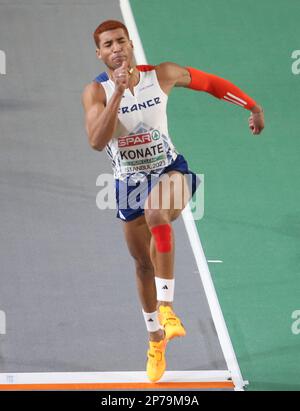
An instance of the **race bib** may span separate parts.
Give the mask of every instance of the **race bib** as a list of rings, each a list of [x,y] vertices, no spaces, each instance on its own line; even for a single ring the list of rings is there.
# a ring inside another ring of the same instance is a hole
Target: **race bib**
[[[121,173],[128,174],[138,172],[149,172],[153,170],[165,167],[168,165],[167,155],[165,150],[162,136],[159,130],[150,130],[152,131],[126,136],[118,137],[118,144],[119,154]]]

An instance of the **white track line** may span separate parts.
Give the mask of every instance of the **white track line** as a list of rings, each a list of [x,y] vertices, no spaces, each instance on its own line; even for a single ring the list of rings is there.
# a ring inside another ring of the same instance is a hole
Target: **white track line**
[[[221,260],[207,260],[208,263],[223,263],[223,261]]]
[[[133,371],[131,372],[72,372],[28,373],[0,373],[0,386],[6,384],[69,384],[76,383],[80,384],[89,383],[149,383],[146,372],[138,371]],[[231,378],[229,371],[215,371],[166,371],[160,382],[225,382]]]
[[[120,0],[120,6],[121,10],[124,20],[129,32],[130,36],[133,41],[134,45],[134,52],[137,64],[144,65],[142,64],[147,64],[147,60],[146,57],[139,34],[135,21],[129,0]]]
[[[246,383],[243,379],[227,328],[211,276],[198,233],[189,204],[183,212],[182,215],[191,245],[196,261],[207,298],[222,350],[236,390],[242,390]],[[124,20],[134,44],[135,48],[135,56],[137,64],[147,64],[147,62],[142,44],[131,8],[129,0],[120,0],[120,5]]]

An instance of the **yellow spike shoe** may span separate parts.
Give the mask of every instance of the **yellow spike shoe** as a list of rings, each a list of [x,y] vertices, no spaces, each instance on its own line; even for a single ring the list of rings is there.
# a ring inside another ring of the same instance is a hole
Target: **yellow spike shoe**
[[[166,306],[160,305],[158,309],[158,316],[161,326],[163,326],[167,340],[170,340],[176,337],[181,337],[186,335],[186,332],[184,327],[180,320],[176,315],[170,306]]]
[[[158,342],[149,341],[149,349],[147,353],[147,376],[151,382],[157,382],[163,375],[165,371],[166,367],[165,353],[167,342],[166,338]]]

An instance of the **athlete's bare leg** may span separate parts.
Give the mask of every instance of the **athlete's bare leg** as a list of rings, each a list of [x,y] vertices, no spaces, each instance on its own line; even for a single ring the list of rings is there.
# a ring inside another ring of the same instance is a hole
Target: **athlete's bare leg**
[[[135,262],[137,287],[140,300],[144,311],[151,313],[157,310],[156,287],[154,277],[154,268],[150,256],[150,248],[151,234],[150,232],[144,216],[142,216],[132,221],[123,223],[123,227],[125,236],[129,251]],[[160,341],[164,336],[164,332],[161,330],[149,334],[149,339],[152,341]]]
[[[150,230],[151,228],[161,224],[169,224],[177,218],[189,200],[189,196],[183,195],[188,193],[188,189],[186,179],[180,172],[173,171],[168,174],[173,176],[173,183],[171,183],[170,190],[163,190],[163,186],[159,184],[154,187],[148,197],[149,208],[145,210],[145,216],[142,216],[130,222],[123,223],[123,227],[128,248],[130,253],[134,259],[136,270],[136,278],[139,297],[143,308],[145,312],[154,312],[162,304],[172,306],[172,303],[164,302],[157,302],[156,288],[154,276],[171,279],[174,279],[174,234],[172,231],[172,250],[168,253],[161,253],[157,252]],[[160,341],[164,335],[162,330],[148,334],[151,341]],[[177,196],[182,196],[181,207],[174,201]],[[169,204],[171,207],[163,208],[162,196],[164,196],[165,204]],[[151,204],[157,204],[159,200],[159,205],[158,209],[151,209]]]
[[[162,224],[171,224],[171,222],[177,219],[186,205],[190,198],[190,196],[187,181],[185,177],[182,173],[176,171],[172,171],[167,174],[172,178],[169,190],[164,189],[162,184],[157,184],[150,193],[146,202],[145,212],[145,216],[149,229]],[[157,251],[153,237],[151,237],[150,244],[150,257],[154,267],[155,267],[155,276],[166,279],[174,279],[174,253],[175,245],[173,228],[172,230],[172,246],[170,252],[161,253]],[[172,306],[172,303],[159,301],[157,307],[162,304]],[[169,208],[164,208],[164,207],[169,204]]]

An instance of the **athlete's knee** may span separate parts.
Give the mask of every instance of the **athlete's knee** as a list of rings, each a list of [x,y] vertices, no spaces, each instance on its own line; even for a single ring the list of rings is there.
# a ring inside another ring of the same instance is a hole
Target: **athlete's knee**
[[[181,215],[182,211],[183,210],[175,210],[177,209],[173,210],[170,217],[170,221],[172,222],[174,221]]]
[[[149,275],[152,276],[154,275],[154,268],[150,258],[145,258],[142,257],[138,258],[134,258],[135,266],[137,275],[140,277],[144,277]]]
[[[134,261],[135,266],[136,270],[137,271],[142,273],[145,272],[145,273],[153,271],[154,269],[150,256],[150,254],[146,252],[146,248],[143,252],[143,250],[137,251],[139,250],[130,250],[130,254]]]
[[[168,253],[172,251],[172,244],[173,242],[172,235],[173,237],[172,228],[170,224],[161,224],[151,228],[151,232],[153,237],[156,249],[159,253]]]
[[[163,211],[166,210],[159,210],[149,209],[145,211],[145,215],[146,221],[154,239],[155,246],[157,251],[163,253],[172,251],[172,228],[170,224],[170,214]]]
[[[168,213],[158,209],[145,209],[145,218],[147,223],[150,230],[154,227],[160,225],[164,224],[168,224],[170,223],[170,219]]]

